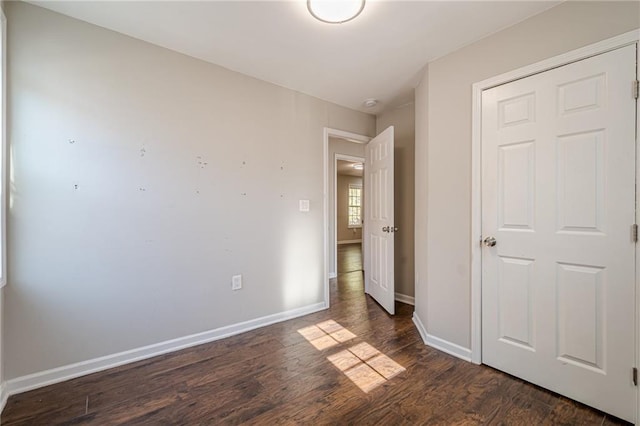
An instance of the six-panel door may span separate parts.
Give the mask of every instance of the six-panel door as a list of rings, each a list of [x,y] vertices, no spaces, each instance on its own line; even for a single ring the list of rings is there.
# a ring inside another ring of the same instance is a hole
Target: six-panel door
[[[634,365],[635,275],[635,245],[631,238],[630,227],[635,221],[635,100],[630,89],[635,76],[636,46],[632,45],[491,89],[482,93],[482,235],[496,237],[496,247],[483,247],[482,304],[483,362],[517,376],[630,421],[634,421],[635,393],[630,372]]]
[[[394,127],[390,126],[368,143],[366,148],[365,175],[365,222],[364,226],[365,240],[365,290],[391,314],[395,314],[394,255],[394,151]]]

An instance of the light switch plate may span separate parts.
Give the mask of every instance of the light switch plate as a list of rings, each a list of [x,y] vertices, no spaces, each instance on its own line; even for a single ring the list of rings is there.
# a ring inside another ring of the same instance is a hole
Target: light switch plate
[[[232,278],[232,290],[240,290],[242,287],[242,275],[234,275]]]
[[[310,210],[310,204],[309,200],[299,200],[299,211],[302,212],[309,212]]]

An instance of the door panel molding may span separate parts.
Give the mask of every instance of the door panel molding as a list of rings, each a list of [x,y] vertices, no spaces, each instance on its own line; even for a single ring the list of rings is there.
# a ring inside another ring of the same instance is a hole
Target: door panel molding
[[[491,88],[581,60],[629,45],[637,43],[640,39],[640,28],[612,38],[550,58],[537,63],[508,72],[473,84],[472,89],[472,189],[471,266],[471,359],[473,363],[478,364],[482,363],[481,342],[481,277],[482,273],[481,226],[481,128],[482,92]],[[640,282],[640,271],[636,283]],[[640,331],[640,321],[637,327]],[[640,338],[636,339],[640,342]]]
[[[482,92],[488,89],[608,52],[629,45],[637,44],[640,39],[640,29],[638,29],[567,53],[503,74],[472,84],[472,184],[471,269],[471,362],[478,364],[482,363],[482,248],[481,244],[482,234],[482,187],[481,183],[482,165],[481,161],[482,119]],[[505,105],[504,125],[516,125],[531,118],[526,113],[526,102]],[[636,367],[640,366],[640,271],[636,267],[636,344]],[[576,108],[581,110],[597,108],[598,100],[597,85],[594,85],[593,101],[588,105],[566,104],[566,114],[571,114]],[[636,172],[636,200],[640,200],[640,180]],[[636,404],[636,420],[640,419],[640,394]],[[640,108],[637,108],[637,134],[640,134]],[[636,265],[640,265],[640,250],[636,250]],[[636,223],[640,222],[640,212],[636,209]],[[636,151],[640,165],[640,150]],[[592,363],[598,364],[597,358]]]
[[[394,192],[393,167],[394,126],[390,126],[369,142],[365,151],[364,184],[365,190],[364,229],[363,237],[364,245],[365,291],[386,310],[393,315],[395,311],[394,258],[394,233],[395,229],[393,203]]]

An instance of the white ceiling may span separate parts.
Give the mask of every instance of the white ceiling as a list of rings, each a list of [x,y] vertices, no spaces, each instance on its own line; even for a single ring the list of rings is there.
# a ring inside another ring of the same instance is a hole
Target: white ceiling
[[[372,113],[411,102],[419,73],[427,62],[557,5],[560,1],[440,1],[416,1],[368,0],[363,13],[353,21],[342,24],[326,24],[313,19],[306,9],[306,0],[269,1],[34,1],[30,3],[195,57],[264,80],[348,107]],[[365,108],[362,103],[365,98],[376,98],[381,102],[375,108]]]
[[[353,165],[357,163],[349,161],[341,160],[337,160],[336,170],[338,175],[343,175],[361,177],[363,176],[363,170],[361,169],[359,170],[354,168]]]

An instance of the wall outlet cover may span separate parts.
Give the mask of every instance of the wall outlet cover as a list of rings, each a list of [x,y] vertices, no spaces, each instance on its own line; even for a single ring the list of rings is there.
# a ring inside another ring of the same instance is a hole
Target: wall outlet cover
[[[308,200],[299,200],[299,211],[302,212],[309,212],[310,210],[310,201]]]

